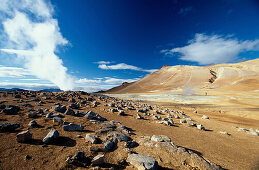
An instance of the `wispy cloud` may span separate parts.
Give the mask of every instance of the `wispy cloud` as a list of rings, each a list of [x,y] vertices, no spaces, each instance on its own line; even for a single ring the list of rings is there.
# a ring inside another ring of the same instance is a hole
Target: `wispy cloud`
[[[219,35],[214,35],[210,36],[203,34],[196,34],[194,38],[188,42],[188,45],[181,47],[170,49],[162,50],[161,52],[166,54],[167,55],[173,56],[176,54],[180,55],[180,59],[182,60],[196,62],[200,64],[201,65],[212,64],[225,63],[233,61],[237,59],[239,54],[242,52],[249,51],[259,51],[259,39],[253,40],[248,40],[242,41],[229,36],[224,37]]]
[[[22,65],[32,73],[35,76],[41,79],[48,80],[55,84],[60,88],[64,90],[69,90],[73,89],[73,79],[67,72],[67,68],[63,66],[62,60],[55,54],[57,47],[66,45],[68,42],[62,35],[57,20],[53,18],[54,10],[49,0],[27,0],[23,1],[17,0],[1,0],[0,11],[0,17],[4,30],[0,33],[2,33],[1,37],[3,37],[0,44],[4,44],[0,47],[2,51],[11,54],[15,54]]]
[[[127,83],[134,82],[140,80],[140,78],[126,79],[111,78],[107,78],[109,79],[104,80],[104,83],[111,84],[122,84],[124,82],[129,82]]]
[[[141,78],[124,79],[117,78],[111,77],[105,77],[101,79],[100,78],[96,79],[87,79],[85,78],[77,80],[76,83],[81,85],[85,84],[83,85],[92,84],[118,84],[116,85],[121,84],[124,82],[129,82],[127,83],[137,81]]]
[[[97,64],[109,64],[113,62],[110,61],[98,61],[93,63]]]
[[[31,75],[29,71],[27,69],[15,67],[8,67],[0,66],[0,77],[23,77],[29,75]]]
[[[106,70],[131,70],[140,71],[152,73],[151,72],[157,71],[157,69],[145,69],[131,65],[129,65],[124,63],[120,63],[118,64],[113,65],[101,64],[99,65],[98,68]]]
[[[181,8],[178,12],[178,14],[184,16],[188,13],[193,10],[193,7],[190,6],[190,7]]]

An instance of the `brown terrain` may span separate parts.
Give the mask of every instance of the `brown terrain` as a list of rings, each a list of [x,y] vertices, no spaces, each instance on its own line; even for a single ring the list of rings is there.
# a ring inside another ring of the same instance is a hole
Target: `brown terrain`
[[[203,67],[185,66],[165,67],[134,83],[126,83],[122,86],[109,91],[106,95],[81,92],[46,92],[20,91],[0,92],[0,169],[259,169],[259,139],[258,66],[258,59],[237,64],[227,64]],[[44,138],[52,129],[56,129],[60,135],[55,134],[55,138]],[[32,120],[36,121],[38,126],[30,125]],[[5,124],[7,123],[20,123],[18,124]]]

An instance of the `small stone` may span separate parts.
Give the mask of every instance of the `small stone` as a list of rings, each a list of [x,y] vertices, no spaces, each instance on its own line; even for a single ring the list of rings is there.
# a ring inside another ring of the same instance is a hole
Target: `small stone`
[[[26,155],[25,158],[25,160],[30,160],[32,157],[28,155]]]
[[[17,134],[16,137],[17,142],[20,142],[21,143],[30,141],[32,138],[32,134],[27,130],[28,131],[24,131]]]
[[[180,123],[186,123],[188,122],[184,119],[180,119]]]
[[[58,117],[53,117],[53,123],[58,122],[59,124],[63,124],[63,122],[64,122],[62,118]]]
[[[92,144],[96,144],[97,142],[97,140],[95,136],[88,134],[86,134],[85,139],[86,142],[91,142]]]
[[[231,134],[227,133],[229,132],[223,131],[218,132],[221,134],[228,135],[229,136]]]
[[[129,142],[125,143],[125,147],[128,148],[133,148],[138,146],[139,144],[135,141],[127,141]]]
[[[209,119],[209,117],[205,115],[204,116],[203,114],[202,119]]]
[[[38,126],[37,122],[35,120],[31,120],[33,121],[30,121],[28,125],[29,125],[29,126],[34,128]]]
[[[104,163],[104,156],[105,155],[101,154],[96,156],[91,160],[93,161],[91,161],[93,165],[99,165]]]
[[[203,125],[199,124],[198,126],[197,124],[197,129],[201,130],[205,130],[205,127]]]
[[[144,117],[139,114],[138,113],[136,119],[144,119]]]

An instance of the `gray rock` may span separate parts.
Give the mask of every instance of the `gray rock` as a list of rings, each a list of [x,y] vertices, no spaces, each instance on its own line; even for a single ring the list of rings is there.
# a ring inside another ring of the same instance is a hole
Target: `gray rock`
[[[94,136],[90,134],[86,134],[85,139],[86,142],[92,142],[90,143],[96,144],[97,142],[97,138]]]
[[[156,170],[158,168],[158,164],[156,160],[153,158],[148,156],[136,154],[129,154],[127,159],[127,163],[128,162],[135,167],[140,170]]]
[[[124,110],[119,110],[118,116],[119,115],[120,116],[124,116]]]
[[[199,124],[198,126],[197,124],[197,129],[201,130],[205,130],[205,127],[203,125]]]
[[[247,134],[257,136],[259,136],[259,133],[255,131],[248,131]]]
[[[108,136],[111,137],[112,137],[116,139],[121,142],[121,141],[125,141],[125,142],[130,140],[130,137],[129,137],[121,132],[116,131],[114,132],[110,132],[112,133]]]
[[[160,142],[171,142],[171,139],[166,136],[161,136],[163,135],[158,136],[154,135],[151,137],[151,141]]]
[[[144,117],[139,114],[138,113],[136,119],[144,119]]]
[[[104,163],[104,155],[102,154],[100,154],[96,156],[91,160],[93,161],[91,161],[93,165],[100,165]]]
[[[38,116],[37,113],[38,112],[32,112],[34,113],[29,113],[28,116],[30,118],[36,118]]]
[[[21,143],[30,141],[32,138],[32,134],[27,130],[28,131],[23,131],[17,134],[16,137],[17,142],[21,142]]]
[[[75,124],[71,123],[68,125],[64,125],[63,128],[64,131],[82,131],[84,128],[85,127],[80,124]]]
[[[6,132],[10,132],[13,131],[21,126],[19,123],[2,123],[4,124],[0,124],[0,131]]]
[[[209,117],[205,115],[204,116],[203,114],[202,119],[209,119]]]
[[[228,135],[229,136],[231,134],[227,133],[229,132],[223,131],[218,132],[221,134]]]
[[[180,117],[178,115],[174,115],[174,118],[179,119]]]
[[[125,143],[125,147],[128,148],[133,148],[138,146],[139,144],[135,141],[129,141]]]
[[[28,125],[31,127],[33,127],[33,128],[38,126],[37,122],[35,120],[31,120],[33,121],[30,121]]]
[[[53,121],[54,123],[57,122],[61,124],[63,124],[63,122],[64,122],[62,118],[58,117],[53,117]]]
[[[188,122],[184,119],[180,119],[180,123],[186,123]]]
[[[3,113],[5,113],[7,115],[14,115],[18,113],[20,109],[20,107],[19,106],[11,105],[7,105],[5,109],[3,109]]]
[[[47,144],[54,141],[55,140],[59,138],[59,134],[57,130],[55,129],[51,129],[51,130],[46,136],[43,140],[44,141],[42,142]]]
[[[104,142],[103,150],[107,152],[111,151],[114,147],[115,148],[118,142],[119,141],[115,138],[111,138],[107,140]]]
[[[64,114],[67,115],[74,115],[75,113],[73,110],[68,108]]]
[[[66,109],[66,106],[65,105],[61,106],[59,105],[57,105],[53,107],[54,110],[58,112],[65,113]]]

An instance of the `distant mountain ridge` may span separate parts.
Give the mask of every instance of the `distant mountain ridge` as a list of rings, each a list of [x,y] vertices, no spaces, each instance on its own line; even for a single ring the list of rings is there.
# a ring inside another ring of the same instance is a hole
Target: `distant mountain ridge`
[[[5,88],[0,88],[0,91],[29,91],[24,89],[18,88],[9,88],[11,89]],[[36,90],[34,91],[47,92],[59,92],[63,90],[57,89],[43,89],[41,90]]]

